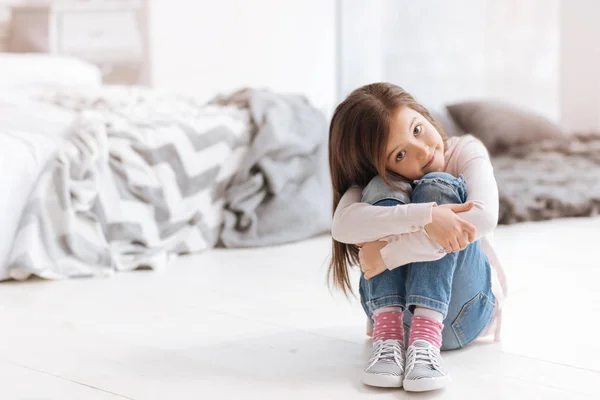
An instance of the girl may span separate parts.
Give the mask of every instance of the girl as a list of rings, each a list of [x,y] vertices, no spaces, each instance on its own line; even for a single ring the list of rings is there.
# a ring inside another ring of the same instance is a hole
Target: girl
[[[403,387],[408,391],[426,391],[444,387],[449,379],[439,351],[464,347],[496,326],[496,339],[499,333],[500,307],[506,292],[504,275],[492,246],[491,235],[498,218],[498,191],[488,154],[482,143],[470,135],[448,138],[423,106],[400,87],[387,83],[374,83],[355,90],[337,107],[330,125],[329,158],[333,189],[334,218],[332,227],[333,247],[329,273],[335,285],[346,293],[352,290],[348,270],[351,265],[360,263],[362,271],[359,290],[363,307],[373,327],[373,349],[363,372],[363,383],[384,387]],[[408,347],[405,351],[405,328],[410,329]]]

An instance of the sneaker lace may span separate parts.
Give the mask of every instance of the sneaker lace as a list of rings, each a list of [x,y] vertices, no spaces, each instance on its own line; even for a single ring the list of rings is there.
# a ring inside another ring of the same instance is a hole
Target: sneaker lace
[[[375,342],[373,348],[371,357],[369,360],[369,364],[372,364],[380,360],[387,360],[396,362],[398,365],[403,366],[403,362],[402,349],[400,342],[397,340],[380,340]]]
[[[441,371],[440,359],[438,356],[438,351],[432,346],[428,344],[427,346],[410,346],[408,350],[407,357],[407,372],[409,372],[413,369],[418,365],[423,365],[431,369]]]

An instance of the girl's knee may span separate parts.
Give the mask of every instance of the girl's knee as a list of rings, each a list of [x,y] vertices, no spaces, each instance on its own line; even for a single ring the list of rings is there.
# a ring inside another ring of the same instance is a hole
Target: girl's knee
[[[457,178],[449,173],[443,172],[430,172],[424,176],[420,179],[416,181],[416,184],[425,183],[433,181],[445,181],[451,183],[456,183],[460,182],[461,178]]]
[[[414,203],[418,203],[435,202],[439,204],[458,203],[464,203],[466,200],[466,195],[465,182],[462,176],[457,178],[450,174],[443,172],[434,172],[426,175],[415,183],[412,199]]]
[[[362,191],[362,197],[361,201],[370,204],[374,204],[383,200],[390,200],[396,203],[392,205],[402,204],[406,204],[410,203],[410,199],[412,188],[408,182],[394,181],[393,183],[399,187],[396,189],[392,188],[386,184],[382,177],[378,175],[374,177]],[[381,204],[384,205],[391,205],[393,204]]]

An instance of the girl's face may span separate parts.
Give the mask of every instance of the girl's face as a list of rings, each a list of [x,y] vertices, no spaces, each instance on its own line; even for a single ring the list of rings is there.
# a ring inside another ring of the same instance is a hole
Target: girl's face
[[[439,172],[444,170],[444,143],[442,137],[432,124],[421,114],[409,107],[403,106],[394,113],[390,122],[390,132],[386,149],[386,168],[410,180],[420,179],[429,172]]]

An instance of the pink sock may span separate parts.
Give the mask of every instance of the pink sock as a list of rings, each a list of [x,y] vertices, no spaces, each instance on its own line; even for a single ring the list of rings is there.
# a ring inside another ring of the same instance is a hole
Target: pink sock
[[[380,340],[388,340],[393,339],[398,340],[404,343],[404,337],[403,314],[401,311],[385,311],[373,315],[374,323],[372,340],[374,342]]]
[[[419,340],[423,340],[428,342],[438,348],[441,348],[442,342],[442,331],[444,326],[442,323],[430,318],[421,316],[413,316],[411,324],[409,339],[409,346],[413,344],[414,341]]]

